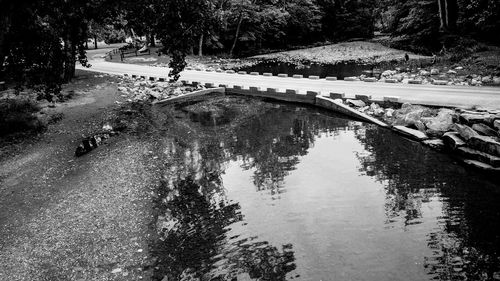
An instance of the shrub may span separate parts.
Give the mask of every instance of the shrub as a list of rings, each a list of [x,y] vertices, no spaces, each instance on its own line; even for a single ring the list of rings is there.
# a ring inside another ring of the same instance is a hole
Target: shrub
[[[27,99],[6,99],[4,100],[0,100],[0,137],[2,137],[16,133],[37,133],[43,130],[46,126],[33,114],[39,111],[39,107],[32,101]]]

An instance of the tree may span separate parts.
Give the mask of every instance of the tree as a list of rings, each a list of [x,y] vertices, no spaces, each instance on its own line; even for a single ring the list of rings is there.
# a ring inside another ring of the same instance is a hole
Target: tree
[[[211,12],[211,5],[209,1],[205,0],[170,0],[154,7],[157,14],[158,21],[154,29],[163,46],[161,50],[162,53],[170,55],[171,59],[169,65],[172,69],[169,75],[175,80],[178,80],[180,73],[186,66],[185,58],[192,48],[196,41],[203,32],[204,28],[205,18]]]

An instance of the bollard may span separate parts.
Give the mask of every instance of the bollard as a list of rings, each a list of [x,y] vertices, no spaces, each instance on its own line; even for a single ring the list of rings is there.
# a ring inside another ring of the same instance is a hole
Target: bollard
[[[345,94],[343,93],[332,93],[334,92],[330,93],[330,98],[333,99],[345,99]]]

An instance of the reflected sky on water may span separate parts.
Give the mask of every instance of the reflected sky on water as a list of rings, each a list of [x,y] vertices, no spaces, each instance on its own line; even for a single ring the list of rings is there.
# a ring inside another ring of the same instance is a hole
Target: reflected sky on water
[[[181,280],[495,280],[500,277],[500,230],[500,187],[455,164],[451,158],[375,126],[345,119],[313,109],[226,96],[205,102],[162,109],[163,118],[162,157],[164,164],[161,183],[158,188],[156,223],[160,239],[153,247],[157,258],[156,279]]]

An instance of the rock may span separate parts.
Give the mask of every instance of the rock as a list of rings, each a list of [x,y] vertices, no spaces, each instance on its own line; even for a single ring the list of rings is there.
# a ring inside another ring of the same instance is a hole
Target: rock
[[[391,70],[387,70],[381,73],[382,78],[383,77],[389,77],[394,75],[398,72]]]
[[[463,67],[462,66],[459,66],[455,67],[455,70],[463,70]]]
[[[346,101],[348,105],[351,105],[357,107],[364,107],[366,106],[365,102],[361,101],[362,100],[357,100],[347,99]]]
[[[456,71],[452,70],[448,70],[447,74],[451,75],[455,75],[458,73]]]
[[[438,75],[440,73],[439,69],[434,69],[436,68],[432,69],[431,68],[430,74],[433,75]]]
[[[424,122],[427,128],[428,128],[434,131],[438,131],[445,132],[450,130],[452,125],[453,125],[453,121],[454,111],[449,109],[440,109],[437,116],[435,117],[427,118]]]
[[[484,124],[480,123],[476,124],[474,124],[472,125],[472,129],[473,129],[482,135],[487,136],[497,137],[498,135],[497,131],[494,130],[488,126]]]
[[[120,268],[116,268],[112,270],[111,273],[115,274],[118,273],[122,272],[122,269]]]
[[[496,156],[500,156],[500,143],[498,142],[494,139],[490,137],[477,135],[478,136],[474,136],[467,140],[467,145],[470,147],[483,152]]]
[[[459,134],[464,140],[468,140],[473,137],[479,135],[477,132],[470,127],[466,125],[457,124],[453,124],[452,127],[452,129],[459,133]]]
[[[443,135],[443,141],[446,147],[447,147],[453,150],[457,149],[457,148],[465,145],[465,143],[464,141],[457,132],[448,132]]]
[[[485,76],[481,78],[481,82],[484,83],[488,83],[492,82],[492,77],[490,76]]]
[[[429,137],[440,138],[442,137],[445,132],[443,131],[439,131],[430,129],[426,129],[425,132]]]
[[[500,171],[500,168],[495,168],[492,166],[488,164],[475,160],[466,159],[465,161],[464,159],[464,164],[481,170],[490,171],[494,171],[496,172]]]
[[[425,133],[426,129],[426,127],[422,121],[415,121],[413,125],[420,131]]]
[[[380,105],[379,105],[375,103],[371,103],[370,108],[370,109],[376,117],[377,116],[382,116],[384,113],[384,109],[381,108]]]
[[[464,113],[459,116],[461,121],[468,124],[469,126],[475,124],[480,123],[484,123],[486,124],[491,122],[490,115],[488,114],[472,114]]]
[[[428,108],[420,106],[413,105],[409,105],[409,106],[404,104],[401,109],[394,111],[394,115],[396,118],[394,124],[397,125],[412,126],[419,122],[422,122],[422,117],[427,117],[432,116],[432,110]]]
[[[469,159],[477,160],[488,164],[494,167],[499,167],[500,165],[500,157],[499,157],[486,153],[467,147],[458,147],[457,152],[463,157]]]
[[[398,82],[402,82],[404,77],[401,75],[395,75],[393,78],[397,80]]]
[[[394,126],[393,128],[398,132],[404,135],[413,139],[420,140],[424,140],[428,138],[426,134],[418,130],[416,130],[403,126]]]
[[[430,72],[425,70],[421,70],[419,73],[419,75],[424,76],[428,76],[432,74]]]
[[[492,84],[495,85],[500,85],[500,77],[495,76],[495,77],[492,78]]]
[[[388,117],[393,117],[393,115],[394,109],[390,108],[386,108],[388,109],[385,109],[385,116]]]
[[[493,123],[493,127],[498,130],[500,131],[500,120],[494,120]]]
[[[470,81],[470,85],[474,86],[482,84],[481,83],[481,82],[475,79],[473,79]]]
[[[443,140],[439,139],[433,139],[429,140],[424,140],[423,143],[428,146],[432,148],[440,150],[444,147],[444,143]]]
[[[402,104],[401,109],[404,109],[409,108],[413,105],[410,103],[406,102]]]

